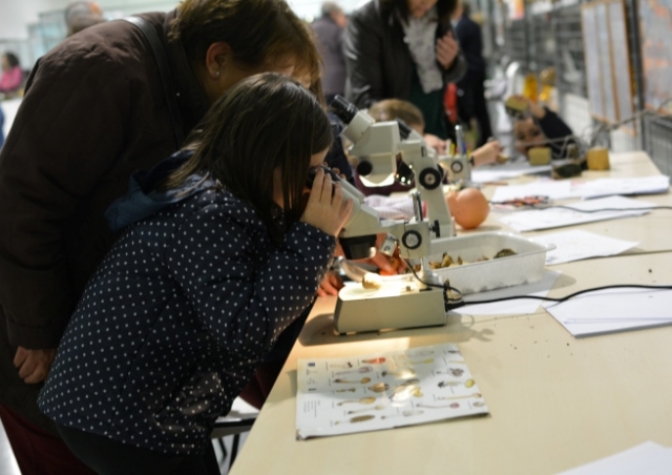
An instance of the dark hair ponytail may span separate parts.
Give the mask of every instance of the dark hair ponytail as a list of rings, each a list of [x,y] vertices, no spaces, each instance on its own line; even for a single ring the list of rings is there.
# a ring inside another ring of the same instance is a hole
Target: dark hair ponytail
[[[329,121],[319,102],[312,93],[291,78],[275,73],[265,73],[247,78],[236,85],[214,104],[204,120],[202,129],[188,148],[196,149],[192,158],[169,178],[167,186],[171,188],[180,186],[188,176],[196,172],[208,173],[222,183],[227,190],[251,204],[269,229],[274,240],[278,243],[284,231],[273,217],[273,173],[276,168],[281,168],[285,208],[284,215],[286,223],[297,222],[303,212],[302,197],[312,156],[329,148],[332,142],[332,135]]]

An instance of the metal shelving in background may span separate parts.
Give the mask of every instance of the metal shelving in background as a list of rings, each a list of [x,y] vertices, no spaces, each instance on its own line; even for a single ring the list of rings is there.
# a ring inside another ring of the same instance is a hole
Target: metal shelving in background
[[[524,20],[513,20],[505,30],[504,35],[504,45],[501,51],[507,56],[510,61],[518,61],[527,66],[528,50],[528,43],[526,26]]]
[[[648,116],[644,118],[644,128],[646,131],[644,148],[650,155],[662,173],[672,177],[672,118],[660,116]]]
[[[560,94],[573,94],[587,98],[587,93],[585,77],[585,62],[583,40],[581,25],[580,6],[576,4],[557,8],[553,10],[551,20],[551,28],[555,45],[556,86]]]
[[[586,82],[584,47],[581,16],[581,5],[589,2],[565,0],[544,6],[537,2],[527,2],[525,6],[525,18],[506,22],[504,34],[504,44],[494,45],[495,57],[506,55],[509,59],[518,61],[523,65],[524,73],[531,72],[537,73],[552,65],[555,69],[559,112],[574,130],[575,134],[590,136],[590,129],[597,127],[600,123],[591,117]],[[672,117],[661,114],[650,113],[630,122],[627,127],[618,128],[599,138],[615,152],[643,149],[649,153],[663,173],[672,175]],[[644,108],[644,86],[639,11],[640,0],[624,0],[627,28],[630,67],[633,85],[633,110],[641,112]]]

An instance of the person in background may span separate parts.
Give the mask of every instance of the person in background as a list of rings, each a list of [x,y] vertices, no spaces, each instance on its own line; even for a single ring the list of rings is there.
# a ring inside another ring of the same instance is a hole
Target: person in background
[[[377,121],[389,121],[399,119],[403,120],[407,125],[423,136],[427,144],[436,150],[437,154],[442,155],[447,153],[446,142],[433,135],[424,133],[425,125],[421,111],[411,103],[397,99],[387,99],[374,104],[368,111],[369,115]],[[414,183],[406,185],[396,182],[391,185],[378,187],[367,187],[354,172],[355,182],[358,189],[367,196],[372,195],[380,195],[387,196],[392,193],[409,191],[415,187]],[[474,166],[478,166],[495,163],[502,150],[497,141],[490,141],[472,152]]]
[[[251,378],[255,368],[281,334],[312,303],[317,287],[333,259],[337,236],[354,207],[321,166],[332,139],[330,123],[318,100],[297,82],[276,73],[265,73],[241,81],[210,108],[202,129],[186,147],[150,171],[134,175],[135,186],[106,212],[112,228],[125,230],[88,284],[59,346],[56,360],[39,398],[40,408],[54,420],[66,443],[79,458],[98,473],[107,475],[150,474],[220,474],[210,437],[216,418],[229,412],[234,398]],[[316,172],[311,191],[306,188],[310,169]],[[85,370],[78,370],[82,361],[89,362]]]
[[[71,2],[66,8],[64,13],[67,31],[67,36],[70,36],[89,27],[106,21],[102,13],[102,10],[96,2],[80,1],[75,2]]]
[[[5,52],[1,58],[1,63],[2,73],[0,77],[0,94],[8,96],[18,93],[23,81],[23,74],[18,57],[13,52]]]
[[[455,22],[455,33],[462,52],[466,60],[467,66],[467,72],[457,83],[458,111],[460,119],[468,125],[474,118],[478,124],[479,130],[479,136],[476,146],[479,147],[487,143],[492,134],[490,119],[484,94],[484,84],[486,77],[486,63],[482,53],[483,45],[481,27],[470,18],[470,5],[463,0],[458,0],[453,16]]]
[[[318,47],[322,57],[324,68],[322,76],[322,86],[327,104],[331,102],[336,95],[344,95],[346,78],[345,63],[343,52],[343,36],[345,27],[347,23],[347,18],[342,8],[335,2],[327,1],[321,5],[321,17],[313,21],[311,25],[317,39]]]
[[[170,80],[163,84],[153,52],[140,29],[123,19],[94,25],[63,41],[39,60],[27,82],[26,93],[0,154],[0,392],[0,415],[23,475],[54,475],[91,473],[63,444],[52,422],[37,409],[36,398],[53,360],[57,345],[89,278],[115,240],[103,216],[108,206],[127,191],[128,178],[134,170],[147,170],[183,146],[184,138],[199,123],[211,105],[241,79],[266,70],[297,77],[319,78],[319,57],[309,31],[284,0],[185,0],[172,12],[140,15],[157,33],[167,59]]]
[[[448,83],[459,80],[466,72],[467,66],[464,58],[454,37],[450,19],[455,6],[455,0],[372,0],[353,12],[349,19],[344,42],[347,76],[345,97],[359,108],[368,108],[376,102],[384,99],[395,98],[409,101],[422,111],[426,132],[444,139],[452,136],[443,104],[444,91]]]
[[[514,145],[517,151],[527,157],[530,148],[550,146],[552,158],[557,159],[567,158],[568,145],[575,143],[573,132],[569,126],[554,112],[544,106],[541,106],[522,96],[516,95],[515,98],[526,105],[525,110],[514,120]]]

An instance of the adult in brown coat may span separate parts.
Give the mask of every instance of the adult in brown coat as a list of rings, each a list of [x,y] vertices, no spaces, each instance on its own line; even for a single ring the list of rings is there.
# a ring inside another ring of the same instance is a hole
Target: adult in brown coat
[[[180,148],[181,142],[219,96],[242,78],[264,71],[275,71],[313,80],[320,74],[316,50],[306,29],[284,0],[184,0],[174,12],[140,15],[157,31],[172,76],[167,86],[162,82],[153,52],[138,27],[122,20],[95,25],[67,39],[39,60],[29,78],[24,99],[0,155],[0,398],[0,414],[23,474],[84,473],[58,438],[53,423],[37,410],[36,398],[52,362],[58,342],[89,277],[109,249],[114,238],[102,215],[111,202],[125,193],[129,176],[134,170],[147,169]],[[176,120],[171,120],[167,97],[175,97]]]

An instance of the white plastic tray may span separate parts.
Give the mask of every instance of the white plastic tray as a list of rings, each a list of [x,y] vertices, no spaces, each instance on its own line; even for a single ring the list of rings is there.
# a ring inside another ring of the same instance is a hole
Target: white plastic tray
[[[510,233],[500,232],[485,232],[456,237],[448,241],[442,248],[456,261],[459,256],[468,264],[432,270],[436,278],[436,283],[443,283],[447,278],[451,286],[466,294],[474,293],[533,282],[540,280],[544,272],[547,251],[554,249],[554,245],[543,245]],[[513,250],[517,254],[493,260],[493,255],[506,248]],[[442,254],[429,256],[431,261],[441,261]],[[473,262],[483,257],[488,257],[487,261]]]

